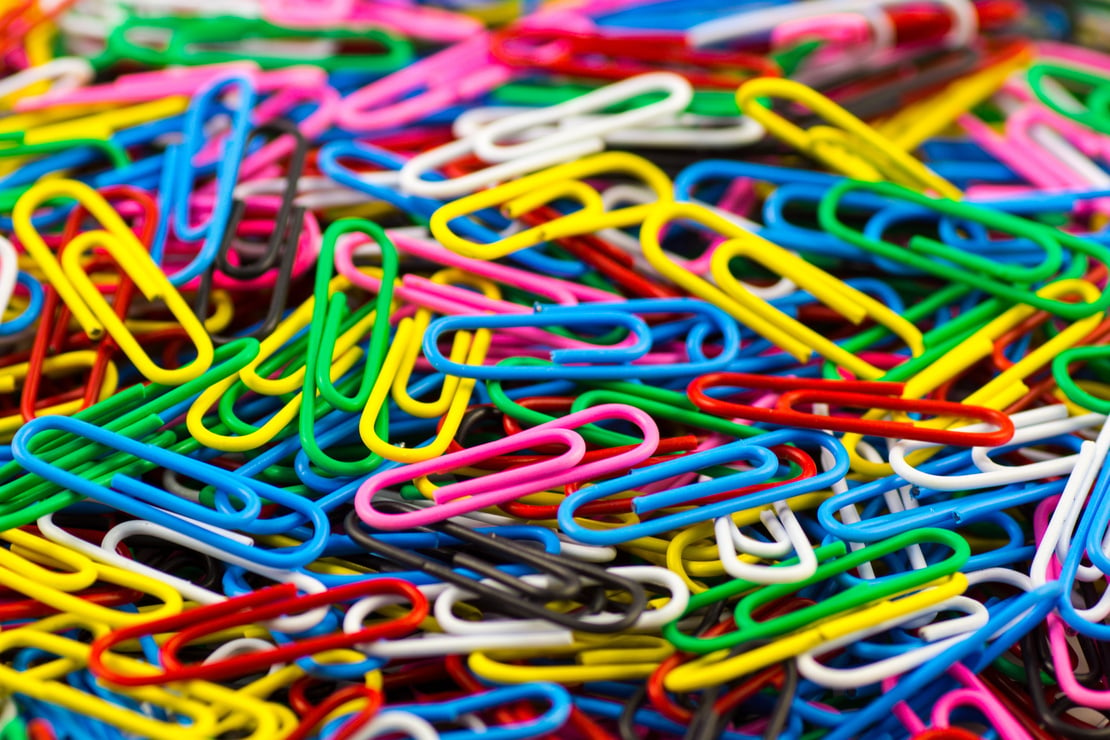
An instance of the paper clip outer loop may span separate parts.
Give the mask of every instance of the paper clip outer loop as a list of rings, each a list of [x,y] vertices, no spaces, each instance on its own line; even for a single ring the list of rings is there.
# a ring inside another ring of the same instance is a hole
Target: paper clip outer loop
[[[605,404],[548,422],[503,439],[425,461],[375,474],[361,484],[355,498],[355,509],[364,522],[377,529],[394,530],[412,526],[425,526],[450,517],[507,502],[524,495],[626,469],[646,460],[658,447],[659,433],[653,419],[643,411],[623,404]],[[537,463],[442,487],[436,493],[436,506],[413,512],[386,514],[372,506],[375,493],[398,483],[476,463],[486,458],[552,443],[565,447],[565,453]],[[600,460],[579,464],[586,452],[585,441],[572,428],[611,418],[626,420],[636,425],[644,435],[641,442],[628,451]]]
[[[845,176],[868,181],[887,180],[921,191],[932,191],[947,198],[959,200],[963,193],[874,129],[816,91],[796,81],[773,78],[760,78],[741,85],[736,94],[737,104],[742,112],[763,125],[768,131],[800,151],[812,156]],[[768,107],[764,100],[779,98],[803,104],[837,128],[822,126],[805,131]],[[859,144],[864,144],[873,155],[856,154],[860,149]]]
[[[994,409],[953,402],[900,397],[906,387],[904,383],[844,381],[766,376],[728,372],[708,374],[697,378],[688,386],[687,395],[699,408],[727,418],[741,418],[787,426],[848,432],[891,439],[908,439],[948,445],[997,446],[1007,443],[1014,435],[1014,424],[1008,415]],[[804,413],[792,408],[797,403],[822,403],[834,406],[847,405],[880,410],[924,413],[947,419],[968,418],[995,425],[994,431],[966,431],[930,428],[905,421],[893,421]],[[727,401],[708,395],[707,391],[717,387],[729,387],[778,391],[782,392],[773,409]]]
[[[671,181],[663,171],[645,159],[625,152],[605,152],[557,166],[447,203],[434,211],[429,222],[431,233],[442,245],[463,256],[482,259],[497,259],[546,241],[592,233],[607,228],[619,228],[639,224],[647,214],[651,205],[641,204],[605,212],[597,192],[579,180],[608,173],[632,175],[644,183],[659,201],[670,201],[673,197]],[[492,243],[482,244],[464,239],[451,229],[451,221],[490,207],[504,205],[509,217],[516,217],[571,191],[577,196],[592,193],[582,209],[553,221],[523,230]]]
[[[739,291],[727,292],[681,266],[664,252],[659,234],[669,222],[682,219],[688,220],[753,246],[743,250],[748,254],[762,253],[760,260],[769,255],[782,275],[803,286],[808,286],[827,302],[857,321],[870,315],[904,340],[917,353],[923,348],[920,331],[878,302],[771,243],[747,231],[723,216],[695,203],[681,202],[663,202],[653,206],[643,223],[640,235],[643,254],[660,273],[685,289],[717,306],[800,361],[806,361],[816,352],[865,379],[874,380],[884,373],[796,320],[792,319],[738,284]]]
[[[270,587],[216,604],[200,607],[169,618],[149,621],[103,635],[93,642],[89,657],[89,668],[99,677],[122,686],[145,686],[184,680],[226,679],[317,652],[352,646],[382,638],[402,636],[416,628],[428,614],[428,603],[422,592],[410,583],[399,579],[375,579],[337,587],[321,593],[296,596],[296,586],[286,584]],[[374,594],[387,594],[407,599],[413,606],[403,617],[350,633],[329,634],[292,642],[261,653],[250,653],[199,664],[182,664],[176,654],[178,649],[199,638],[218,631],[279,616]],[[159,671],[152,666],[142,673],[123,673],[107,666],[104,656],[116,645],[127,640],[167,632],[176,633],[160,646],[159,654],[165,670]]]
[[[557,519],[561,530],[579,542],[594,545],[613,545],[683,527],[825,488],[840,480],[848,470],[848,457],[841,443],[829,434],[805,430],[780,430],[686,455],[654,465],[637,469],[625,475],[581,488],[569,494],[559,506]],[[641,514],[749,485],[765,483],[779,468],[780,460],[769,448],[782,444],[811,445],[831,454],[831,465],[819,474],[770,486],[756,485],[753,491],[744,495],[625,525],[600,529],[590,529],[575,516],[577,509],[584,504],[674,476],[744,459],[753,463],[754,469],[703,482],[640,496],[633,500],[633,513]]]
[[[148,378],[163,385],[178,385],[201,376],[210,368],[214,358],[214,348],[206,330],[184,299],[167,279],[117,212],[94,190],[83,183],[71,180],[47,180],[34,185],[19,199],[13,212],[13,224],[20,241],[35,260],[89,337],[96,340],[107,330],[120,347]],[[168,370],[154,365],[135,338],[106,302],[77,263],[86,247],[105,247],[149,300],[164,300],[193,342],[198,356],[184,368]],[[60,265],[31,221],[32,214],[38,205],[57,196],[76,199],[105,229],[81,234],[71,242]]]

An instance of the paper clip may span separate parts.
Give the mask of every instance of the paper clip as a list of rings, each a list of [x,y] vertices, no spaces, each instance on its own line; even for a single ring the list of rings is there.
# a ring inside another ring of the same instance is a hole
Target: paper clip
[[[368,73],[385,73],[402,67],[412,59],[412,45],[408,40],[379,27],[362,28],[336,27],[310,29],[276,25],[264,19],[222,15],[208,18],[154,17],[129,17],[113,28],[107,39],[107,52],[118,57],[155,65],[205,65],[250,62],[264,70],[301,65],[312,66],[330,72],[335,71],[342,58],[341,68]],[[370,49],[360,54],[333,55],[337,44],[354,40],[364,41]],[[156,37],[166,35],[155,48],[136,43],[136,39]]]
[[[585,486],[569,494],[559,506],[558,521],[561,530],[581,542],[597,545],[613,545],[731,514],[741,510],[757,507],[819,489],[839,479],[847,469],[848,460],[842,446],[830,435],[802,430],[784,430],[769,433],[689,454],[654,465],[639,468],[619,477]],[[739,461],[747,463],[746,467],[738,471],[726,468],[726,473],[719,477],[635,496],[631,507],[640,520],[629,524],[591,528],[576,516],[579,507],[606,497],[718,465],[728,465]],[[815,475],[797,478],[774,485],[764,486],[779,469],[780,460],[773,450],[776,446],[790,443],[815,447],[830,454],[831,462],[827,469]],[[744,495],[702,504],[699,499],[738,489],[745,490]],[[662,509],[696,502],[702,505],[650,518],[641,516]]]
[[[375,528],[393,530],[411,526],[421,526],[509,501],[527,494],[625,469],[635,465],[653,453],[659,440],[657,427],[649,416],[638,409],[618,404],[606,404],[548,422],[495,442],[485,444],[430,460],[375,474],[360,485],[355,500],[356,510],[363,521]],[[436,490],[436,505],[421,511],[390,514],[378,511],[372,502],[375,493],[399,482],[454,469],[461,465],[473,465],[490,456],[515,452],[547,444],[556,444],[566,449],[562,454],[545,461],[497,473],[472,481],[448,484]],[[600,460],[579,464],[585,453],[585,441],[571,429],[607,418],[623,419],[636,425],[644,435],[642,441],[631,450]]]
[[[99,677],[122,686],[146,686],[185,680],[235,677],[295,658],[384,638],[401,636],[410,632],[427,616],[428,604],[422,593],[408,582],[395,579],[377,579],[337,587],[321,593],[298,596],[292,584],[273,586],[216,604],[196,608],[172,617],[148,621],[135,626],[119,629],[97,638],[93,643],[89,655],[89,668]],[[278,646],[266,652],[249,653],[201,664],[182,663],[177,654],[178,650],[196,639],[221,630],[336,603],[348,599],[385,593],[408,601],[412,606],[404,616],[350,633],[343,633],[313,637]],[[176,634],[160,646],[159,656],[164,669],[160,671],[152,666],[144,672],[121,672],[108,664],[105,657],[113,647],[127,640],[172,631]]]
[[[278,324],[286,306],[289,288],[301,243],[307,210],[294,205],[297,182],[303,171],[308,148],[307,142],[296,126],[285,119],[279,119],[262,126],[255,126],[248,135],[245,149],[255,137],[270,136],[290,136],[295,143],[290,159],[281,198],[264,251],[253,262],[244,262],[241,256],[233,260],[231,256],[235,240],[248,209],[247,202],[239,197],[234,200],[223,237],[212,267],[201,276],[194,301],[198,312],[206,310],[217,270],[227,277],[250,284],[275,270],[270,306],[263,320],[247,333],[239,336],[262,337],[269,335]],[[214,335],[212,339],[215,344],[227,343],[232,338]]]
[[[389,544],[382,539],[366,533],[357,521],[357,514],[353,513],[346,520],[351,538],[367,549],[400,564],[429,574],[457,588],[456,592],[446,591],[437,598],[435,613],[445,631],[453,632],[448,617],[455,603],[470,596],[485,599],[498,613],[526,618],[515,623],[513,629],[526,631],[530,626],[539,629],[555,625],[580,632],[609,633],[624,631],[642,620],[646,600],[643,587],[623,573],[569,560],[559,561],[544,553],[529,553],[522,558],[523,562],[540,571],[539,575],[508,576],[480,564],[462,553],[454,558],[454,565],[487,577],[481,580],[464,575],[452,568]],[[627,596],[619,601],[610,598],[571,614],[543,606],[547,602],[592,601],[587,585],[601,584]],[[445,531],[464,536],[467,541],[489,546],[476,534],[467,536],[456,527],[447,528],[439,524]],[[474,627],[472,631],[486,633],[492,630]],[[505,625],[501,624],[493,630],[501,631]]]
[[[407,161],[401,169],[399,183],[403,191],[422,197],[439,198],[458,198],[487,185],[599,152],[604,149],[606,134],[631,127],[644,126],[675,116],[685,110],[693,95],[692,86],[678,75],[660,72],[644,74],[603,87],[574,99],[548,108],[519,112],[487,123],[463,138],[420,154]],[[580,125],[556,131],[509,145],[499,144],[497,140],[526,132],[535,127],[563,120],[567,117],[589,114],[627,102],[631,98],[661,92],[666,95],[662,100],[613,115],[592,117]],[[425,180],[422,175],[472,152],[492,165],[459,177],[443,180]]]
[[[180,613],[183,601],[178,593],[164,584],[127,570],[95,562],[81,554],[26,532],[12,531],[3,536],[15,548],[6,554],[0,564],[0,584],[34,599],[52,609],[79,617],[97,625],[119,627],[144,621],[145,616],[121,609],[113,609],[111,601],[86,600],[79,595],[80,591],[98,581],[121,588],[138,590],[142,595],[153,597],[158,603],[149,613],[155,616],[165,616]],[[49,563],[53,567],[74,567],[73,573],[58,573],[39,567],[33,560]],[[28,557],[21,557],[18,552],[26,553]]]
[[[107,333],[146,377],[165,385],[176,385],[197,378],[210,368],[214,357],[212,343],[204,327],[172,284],[158,268],[135,235],[103,197],[83,183],[70,180],[53,180],[36,184],[17,202],[13,217],[15,231],[24,247],[31,254],[89,337],[95,340]],[[156,366],[105,300],[79,264],[86,249],[100,247],[108,251],[148,300],[163,300],[193,342],[198,357],[184,367],[172,370]],[[78,201],[102,226],[101,230],[83,233],[72,240],[60,265],[31,221],[32,215],[40,204],[57,197],[71,198]]]
[[[655,314],[680,315],[691,314],[697,322],[691,332],[691,341],[707,336],[720,336],[721,351],[711,359],[700,353],[690,352],[690,361],[658,364],[654,362],[634,365],[640,378],[666,378],[707,372],[726,365],[736,357],[740,342],[739,332],[723,311],[689,299],[640,299],[616,303],[592,303],[574,307],[549,307],[537,305],[534,313],[500,316],[463,316],[438,318],[430,324],[423,338],[424,354],[436,369],[454,376],[492,380],[524,380],[556,377],[574,379],[620,379],[628,376],[632,364],[645,358],[653,342],[652,331],[641,316]],[[601,327],[611,325],[627,329],[632,339],[610,346],[551,349],[552,365],[496,366],[477,366],[450,360],[438,348],[438,340],[443,334],[454,331],[478,329],[484,330],[528,326]]]
[[[546,709],[524,721],[513,722],[503,725],[484,726],[481,730],[462,729],[438,733],[420,735],[412,734],[413,740],[430,740],[434,737],[441,737],[447,740],[476,740],[479,736],[486,740],[521,740],[559,731],[566,723],[572,707],[570,695],[564,687],[551,682],[535,682],[525,686],[506,686],[442,702],[422,702],[418,704],[401,704],[391,707],[391,711],[380,715],[373,722],[396,713],[421,718],[427,723],[454,720],[469,713],[497,707],[503,707],[520,701],[539,702],[546,705]],[[413,725],[409,720],[398,722],[394,719],[391,723],[409,730]]]
[[[765,585],[742,598],[736,606],[737,631],[706,639],[691,638],[678,631],[673,622],[665,628],[665,635],[674,642],[705,656],[700,659],[677,668],[666,677],[663,684],[672,691],[691,691],[757,670],[779,660],[807,651],[859,629],[865,612],[848,613],[813,627],[805,626],[819,619],[818,614],[839,614],[846,610],[841,604],[850,604],[857,608],[869,604],[877,618],[866,620],[872,623],[904,618],[962,593],[967,586],[966,577],[956,571],[969,555],[968,543],[959,536],[945,530],[930,529],[896,537],[820,564],[816,574],[801,583]],[[835,573],[878,554],[890,552],[908,544],[915,536],[942,544],[953,553],[940,563],[878,581],[870,580],[865,585],[840,592],[831,600],[764,621],[752,620],[750,610],[823,578],[825,573]],[[785,636],[764,646],[730,657],[722,656],[719,647],[734,646],[763,638]],[[745,581],[734,581],[727,590],[737,592],[747,585]],[[698,595],[706,600],[718,596],[711,590]]]
[[[645,218],[651,207],[643,204],[610,210],[605,209],[597,192],[580,179],[609,173],[630,175],[644,182],[659,201],[670,201],[672,197],[671,182],[663,172],[646,160],[624,152],[605,152],[553,167],[453,201],[440,207],[430,217],[429,228],[433,236],[446,247],[464,256],[483,259],[496,259],[545,241],[587,234],[603,229],[637,225]],[[451,226],[453,220],[502,204],[509,218],[516,217],[557,198],[571,195],[583,205],[582,209],[541,225],[520,231],[489,244],[481,244],[460,237]]]
[[[739,37],[772,31],[779,25],[802,19],[846,13],[859,13],[870,19],[874,30],[883,34],[875,43],[881,48],[893,47],[895,26],[883,12],[888,8],[897,8],[904,0],[886,0],[876,3],[865,0],[821,0],[805,4],[755,9],[700,23],[686,30],[686,36],[692,45],[705,46]],[[952,23],[942,42],[945,46],[963,46],[972,42],[978,30],[979,21],[974,4],[958,0],[937,0],[936,4],[944,7],[952,16]]]
[[[816,658],[817,650],[804,653],[796,657],[799,673],[806,679],[827,687],[842,690],[873,685],[911,670],[961,640],[964,634],[981,628],[989,618],[987,609],[979,602],[964,596],[956,596],[940,604],[924,607],[923,614],[929,615],[947,611],[964,612],[964,616],[956,617],[940,622],[932,622],[916,630],[925,644],[860,667],[838,668],[822,664]],[[881,622],[834,640],[818,649],[822,652],[830,652],[887,631],[894,626],[889,622]],[[915,620],[912,614],[901,620],[904,624],[912,624]],[[862,646],[857,648],[862,653]]]
[[[440,43],[462,42],[483,31],[482,22],[462,13],[449,11],[438,7],[417,5],[383,6],[359,0],[314,0],[304,3],[287,0],[262,0],[262,15],[275,23],[296,28],[352,25],[358,27],[367,26],[387,28],[405,36]]]
[[[1008,415],[990,408],[951,402],[900,397],[906,388],[904,383],[830,380],[765,376],[728,372],[703,375],[692,382],[687,390],[688,396],[699,408],[729,418],[742,418],[785,426],[851,432],[897,440],[915,440],[947,445],[996,446],[1008,443],[1014,435],[1014,423]],[[931,414],[942,419],[973,419],[994,426],[992,431],[955,430],[932,428],[909,421],[885,421],[831,414],[817,414],[798,411],[796,405],[817,403],[835,407],[840,406]],[[769,408],[723,400],[711,392],[719,388],[768,390],[781,392],[773,408]]]
[[[495,63],[489,55],[489,33],[474,33],[461,42],[420,60],[391,75],[371,83],[345,97],[341,103],[336,118],[338,124],[348,130],[363,132],[384,130],[411,123],[442,109],[480,96],[511,78],[513,72],[503,65]]]
[[[920,332],[905,320],[880,303],[838,280],[816,267],[737,225],[725,217],[705,207],[693,203],[667,202],[653,206],[641,229],[641,241],[645,255],[654,267],[677,284],[728,312],[732,316],[803,362],[816,352],[866,379],[875,379],[884,373],[844,349],[817,332],[792,319],[757,296],[729,275],[722,287],[715,286],[681,266],[664,252],[660,234],[666,224],[679,219],[688,220],[731,238],[719,247],[726,250],[720,260],[714,253],[715,273],[719,281],[728,268],[728,256],[741,253],[762,263],[774,262],[772,268],[856,323],[868,315],[906,341],[916,355],[922,351]]]
[[[235,726],[252,729],[245,734],[251,740],[264,740],[293,727],[295,718],[291,710],[277,703],[263,701],[213,683],[197,682],[191,684],[187,696],[154,687],[143,687],[130,691],[134,699],[190,719],[190,724],[184,725],[144,714],[138,706],[118,703],[118,697],[102,689],[94,693],[71,687],[53,677],[32,671],[20,671],[7,665],[0,667],[0,683],[13,693],[23,693],[106,723],[123,731],[159,740],[189,739],[200,740],[222,731],[221,727]],[[61,672],[59,678],[87,665],[90,654],[89,644],[57,634],[71,628],[87,629],[92,625],[71,615],[60,615],[40,623],[40,629],[6,630],[0,641],[6,650],[29,647],[57,657],[52,663],[61,665],[50,672]],[[113,656],[113,666],[142,667],[142,662],[121,656]]]
[[[550,28],[511,27],[493,35],[490,51],[496,59],[512,67],[550,71],[578,77],[621,80],[658,69],[659,62],[675,65],[674,71],[698,88],[719,88],[732,90],[748,78],[763,76],[781,76],[781,69],[769,58],[746,52],[701,51],[691,48],[683,38],[677,35],[641,33],[619,35],[608,32]]]
[[[861,248],[922,271],[984,290],[1013,302],[1028,305],[1068,319],[1079,319],[1110,308],[1110,294],[1102,291],[1094,301],[1076,303],[1049,299],[1032,290],[1012,283],[1030,283],[1050,278],[1061,263],[1064,248],[1089,257],[1102,264],[1110,264],[1110,251],[1096,242],[1004,212],[975,205],[922,195],[893,184],[844,181],[833,186],[821,201],[819,215],[822,226],[831,233]],[[844,223],[838,216],[843,200],[851,191],[860,191],[903,201],[909,204],[1029,239],[1044,250],[1045,260],[1033,270],[1026,271],[1014,265],[1001,264],[921,235],[912,236],[906,247],[897,247],[883,240],[862,233]]]
[[[845,176],[866,181],[891,181],[915,190],[930,191],[954,200],[962,198],[960,191],[868,125],[812,89],[795,81],[762,77],[744,84],[737,90],[737,103],[741,111],[763,125],[767,131]],[[764,101],[779,98],[804,105],[830,124],[805,131],[770,108]]]
[[[102,428],[76,418],[45,415],[25,424],[13,439],[13,454],[26,470],[67,489],[140,517],[177,530],[202,541],[218,541],[227,552],[273,567],[295,567],[312,561],[322,552],[330,529],[324,513],[313,503],[272,485],[224,471],[219,468]],[[83,437],[92,442],[186,474],[215,487],[218,492],[216,510],[174,496],[123,472],[110,473],[111,489],[98,480],[88,480],[43,458],[34,443],[35,436],[52,430]],[[261,496],[296,513],[296,519],[312,523],[312,538],[297,547],[267,550],[253,545],[253,541],[218,533],[220,529],[269,534],[285,532],[291,517],[260,518]],[[184,516],[175,512],[189,512]]]
[[[582,638],[572,645],[560,648],[546,648],[542,650],[524,646],[514,649],[479,651],[469,657],[468,666],[475,674],[487,680],[500,683],[517,684],[545,681],[568,683],[635,680],[645,678],[660,662],[672,654],[673,648],[664,640],[655,636],[634,634],[611,637],[592,636]],[[539,661],[544,659],[569,658],[575,660],[573,664],[545,664]],[[529,658],[537,659],[536,665],[523,662]]]
[[[53,92],[67,91],[87,84],[93,78],[93,70],[87,61],[79,57],[60,57],[38,65],[8,76],[0,82],[0,101],[7,99],[19,100],[26,96],[29,88],[37,88],[41,82],[50,82],[49,90]]]
[[[174,98],[194,95],[203,85],[231,72],[251,73],[258,70],[257,65],[248,62],[217,65],[208,65],[196,68],[178,68],[121,75],[110,82],[99,85],[85,86],[70,90],[56,90],[40,95],[22,99],[15,104],[18,111],[27,112],[47,109],[57,106],[85,106],[107,103],[115,104],[144,102],[168,97]]]
[[[244,74],[227,74],[207,83],[191,102],[186,115],[184,141],[169,147],[160,187],[163,196],[159,206],[168,219],[172,216],[172,234],[185,242],[202,242],[197,255],[168,279],[175,285],[180,286],[197,277],[213,262],[223,240],[232,203],[232,194],[251,123],[250,116],[255,105],[256,87],[252,77]],[[231,130],[222,142],[222,150],[216,158],[216,201],[211,213],[200,223],[194,223],[190,212],[191,194],[201,163],[196,160],[208,141],[208,134],[204,129],[205,122],[214,111],[217,96],[229,89],[239,90],[238,105],[231,120]],[[156,243],[153,254],[157,262],[163,261],[166,235],[161,233],[162,241]]]

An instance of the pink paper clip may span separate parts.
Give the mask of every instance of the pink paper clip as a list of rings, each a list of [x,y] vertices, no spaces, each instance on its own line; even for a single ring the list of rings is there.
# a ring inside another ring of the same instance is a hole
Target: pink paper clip
[[[398,127],[415,122],[449,106],[479,97],[512,78],[514,71],[495,60],[489,52],[490,36],[488,32],[482,32],[353,92],[342,100],[336,118],[339,126],[353,131],[368,132]]]
[[[516,72],[495,59],[490,52],[491,34],[481,29],[468,33],[457,43],[351,93],[343,99],[336,120],[342,128],[362,133],[374,132],[410,124],[452,105],[466,102],[485,94],[510,80]],[[521,22],[530,28],[597,29],[587,13],[613,12],[635,4],[629,0],[573,0],[548,6]],[[286,3],[294,3],[298,0],[277,0]]]
[[[14,109],[19,112],[27,112],[65,105],[89,105],[107,103],[143,102],[178,95],[192,96],[200,89],[212,81],[225,75],[238,73],[245,74],[257,73],[260,69],[255,63],[243,61],[187,68],[175,68],[122,75],[110,83],[68,90],[56,90],[17,101]]]
[[[952,727],[951,716],[960,707],[971,707],[982,713],[1003,740],[1031,740],[1031,736],[988,687],[971,671],[960,663],[954,663],[948,670],[949,675],[956,679],[964,687],[955,689],[940,697],[935,704],[930,717],[931,727],[940,729]],[[916,735],[930,728],[903,702],[894,707],[894,713],[910,732]],[[882,683],[885,689],[895,683],[896,679],[888,679]]]
[[[262,7],[263,17],[276,24],[295,28],[352,25],[371,25],[385,28],[409,37],[439,43],[452,43],[464,40],[485,30],[483,24],[475,18],[439,8],[410,5],[391,5],[350,0],[264,0]]]
[[[959,117],[959,123],[978,144],[1029,182],[1031,187],[1012,186],[973,185],[966,189],[968,196],[986,198],[1011,195],[1016,191],[1055,191],[1102,189],[1110,187],[1110,177],[1094,160],[1110,160],[1110,137],[1097,133],[1050,110],[1035,100],[1021,86],[1010,84],[1004,90],[1025,102],[1007,117],[1003,136],[970,113]],[[1110,209],[1110,200],[1103,198],[1082,203],[1080,207],[1083,214],[1095,210],[1105,213]]]
[[[1043,41],[1036,44],[1037,57],[1053,60],[1058,60],[1087,67],[1103,72],[1110,72],[1110,55],[1102,53],[1083,47],[1048,41]]]
[[[1006,708],[995,694],[971,671],[960,663],[954,663],[948,672],[965,687],[951,691],[939,698],[934,706],[931,719],[934,727],[952,727],[951,716],[959,707],[970,707],[978,710],[987,718],[1002,740],[1031,740],[1031,736],[1022,725]]]
[[[782,23],[774,28],[771,33],[771,45],[773,50],[788,48],[806,40],[820,39],[823,43],[810,60],[810,65],[819,65],[842,56],[846,50],[856,50],[866,47],[873,39],[874,21],[861,14],[855,13],[832,13],[822,16],[796,19]]]
[[[293,27],[334,25],[349,18],[357,0],[262,0],[262,13],[264,18],[274,23]]]
[[[1091,689],[1080,684],[1075,675],[1076,666],[1072,664],[1071,653],[1072,649],[1067,640],[1066,625],[1058,615],[1050,614],[1047,619],[1047,630],[1050,649],[1049,651],[1059,689],[1071,700],[1081,705],[1101,710],[1110,709],[1110,691]]]
[[[431,524],[488,507],[499,505],[530,494],[625,471],[647,460],[655,451],[659,442],[658,428],[650,416],[637,408],[621,404],[603,404],[556,419],[499,440],[429,460],[400,467],[372,475],[359,488],[355,498],[355,511],[366,524],[379,530],[396,530]],[[374,507],[373,498],[380,491],[404,482],[472,465],[486,459],[548,444],[556,444],[566,449],[563,453],[542,461],[443,486],[434,493],[434,505],[421,510],[392,514],[379,511]],[[595,422],[609,419],[618,419],[630,422],[639,428],[644,440],[630,449],[596,461],[580,464],[586,452],[586,443],[574,429]]]

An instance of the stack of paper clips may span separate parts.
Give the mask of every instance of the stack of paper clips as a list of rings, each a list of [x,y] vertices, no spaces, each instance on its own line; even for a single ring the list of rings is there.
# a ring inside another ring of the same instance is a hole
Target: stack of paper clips
[[[1106,740],[1110,735],[1110,49],[1104,4],[1005,0],[0,0],[0,740],[432,740],[855,740]]]

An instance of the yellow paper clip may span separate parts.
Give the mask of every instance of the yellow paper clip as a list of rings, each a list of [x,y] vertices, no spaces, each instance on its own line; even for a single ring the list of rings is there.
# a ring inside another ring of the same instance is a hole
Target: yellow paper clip
[[[875,126],[875,130],[903,150],[909,152],[914,150],[926,141],[940,134],[962,115],[989,98],[998,91],[1013,73],[1028,66],[1033,59],[1032,49],[1023,49],[1022,51],[975,73],[953,81],[937,93],[925,99],[912,103]]]
[[[224,451],[246,451],[256,449],[272,440],[297,419],[302,401],[305,367],[303,363],[293,371],[278,378],[262,377],[258,371],[260,366],[309,324],[313,310],[314,300],[311,296],[277,326],[272,333],[261,341],[258,355],[242,370],[218,381],[199,395],[186,414],[187,428],[196,439],[206,446]],[[235,435],[215,433],[205,425],[204,417],[216,403],[224,403],[238,380],[247,388],[260,395],[273,396],[294,395],[261,426],[249,432]],[[338,338],[330,369],[330,376],[334,383],[353,367],[363,354],[356,344],[373,325],[376,313],[372,312],[353,325]],[[334,292],[343,290],[350,285],[346,278],[338,276],[329,283],[329,291]]]
[[[30,145],[77,139],[109,139],[116,131],[181,114],[188,108],[189,98],[182,96],[173,96],[164,99],[96,112],[85,116],[64,121],[37,126],[26,131],[23,136],[23,144]]]
[[[773,78],[760,78],[746,83],[738,89],[736,99],[741,112],[762,124],[769,133],[847,177],[867,181],[889,181],[917,191],[930,191],[955,201],[963,196],[959,189],[932,171],[893,142],[841,107],[816,91],[796,81]],[[771,109],[762,99],[779,98],[806,106],[830,124],[803,129]]]
[[[605,152],[551,168],[453,201],[438,208],[431,216],[429,226],[432,235],[444,246],[464,256],[481,259],[496,259],[543,242],[591,233],[608,228],[620,228],[639,224],[648,213],[651,204],[642,204],[606,211],[600,193],[580,180],[607,174],[633,176],[646,185],[660,201],[673,201],[673,186],[666,174],[646,159],[624,152]],[[583,206],[579,210],[543,224],[514,233],[495,242],[484,244],[465,239],[452,230],[450,222],[488,208],[501,206],[508,217],[514,218],[562,197],[574,198]]]
[[[49,180],[34,184],[16,203],[12,217],[14,229],[24,247],[31,255],[88,336],[95,340],[108,333],[141,373],[154,382],[165,385],[179,385],[200,376],[210,368],[214,358],[214,349],[210,337],[188,304],[168,279],[121,217],[102,196],[86,184],[71,180]],[[90,279],[81,264],[85,251],[98,247],[106,249],[149,301],[162,300],[194,344],[197,356],[192,362],[179,369],[166,369],[156,365]],[[60,264],[31,221],[36,208],[53,198],[70,198],[78,201],[104,228],[79,234],[67,247]]]
[[[876,379],[885,372],[845,350],[826,337],[785,314],[748,290],[729,272],[729,262],[733,257],[742,255],[755,260],[793,282],[857,325],[869,316],[904,341],[916,357],[924,350],[922,334],[914,325],[882,304],[784,249],[750,232],[716,212],[695,203],[668,202],[655,205],[643,223],[641,241],[644,254],[655,269],[679,286],[724,310],[745,325],[800,361],[806,362],[814,352],[865,379]],[[659,236],[666,223],[680,219],[692,221],[731,239],[718,247],[712,258],[712,269],[718,287],[681,266],[664,252]]]
[[[149,577],[95,561],[71,549],[21,530],[12,529],[0,533],[0,537],[14,546],[0,560],[0,584],[65,613],[75,615],[90,622],[115,628],[179,613],[183,607],[182,597],[176,590]],[[97,581],[137,590],[152,596],[161,603],[153,609],[147,609],[141,613],[132,613],[101,606],[71,593],[91,585]],[[38,564],[49,564],[71,569],[68,573],[52,573],[41,568]]]
[[[476,379],[448,375],[444,379],[440,397],[435,401],[425,403],[412,399],[407,392],[406,385],[419,355],[422,337],[431,319],[432,311],[422,307],[413,318],[405,317],[399,322],[390,348],[375,382],[360,420],[360,436],[370,451],[390,460],[406,463],[413,463],[442,456],[454,438],[469,406]],[[435,437],[429,444],[413,448],[391,445],[379,435],[375,427],[381,410],[386,404],[391,386],[393,397],[406,412],[422,418],[444,417]],[[457,332],[450,355],[451,361],[479,365],[484,361],[492,339],[492,332],[486,328],[473,332]],[[478,288],[488,298],[497,299],[501,294],[493,282],[453,269],[437,272],[431,280],[444,285],[449,280],[466,283]]]
[[[674,647],[663,638],[647,635],[582,636],[572,645],[475,651],[469,656],[468,667],[479,677],[500,684],[519,684],[534,681],[549,681],[557,683],[574,683],[641,680],[650,675],[660,663],[674,652]],[[573,658],[574,664],[529,665],[518,662],[529,658],[540,659]]]

